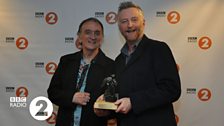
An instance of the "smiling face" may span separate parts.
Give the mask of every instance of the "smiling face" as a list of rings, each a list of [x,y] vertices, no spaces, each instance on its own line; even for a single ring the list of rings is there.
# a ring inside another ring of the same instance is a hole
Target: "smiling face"
[[[80,43],[81,41],[82,45],[82,49],[85,50],[91,51],[98,50],[100,47],[102,43],[103,37],[103,31],[101,25],[98,23],[90,20],[90,21],[85,22],[82,26],[79,33],[78,34],[78,39]]]
[[[129,44],[131,44],[141,39],[144,33],[143,33],[145,25],[145,22],[144,17],[142,13],[139,9],[132,7],[130,8],[124,9],[119,12],[118,15],[118,26],[121,33]]]

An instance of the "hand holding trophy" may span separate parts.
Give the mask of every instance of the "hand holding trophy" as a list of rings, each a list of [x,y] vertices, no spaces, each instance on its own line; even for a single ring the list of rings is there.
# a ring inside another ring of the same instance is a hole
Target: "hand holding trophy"
[[[104,100],[99,100],[94,103],[94,108],[100,109],[115,110],[117,109],[117,107],[114,103],[118,98],[118,94],[116,93],[117,83],[115,79],[115,75],[114,74],[104,79],[102,85],[105,89],[104,96],[103,94]]]

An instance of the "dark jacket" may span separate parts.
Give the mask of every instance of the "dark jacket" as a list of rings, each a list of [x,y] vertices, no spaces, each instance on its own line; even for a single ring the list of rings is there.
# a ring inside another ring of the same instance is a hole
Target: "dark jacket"
[[[76,104],[72,103],[72,99],[75,92],[77,92],[75,86],[76,88],[76,84],[78,72],[82,55],[81,51],[80,51],[73,54],[66,55],[61,57],[58,67],[53,76],[48,89],[48,96],[52,103],[53,103],[59,106],[59,110],[58,110],[56,122],[56,126],[73,126],[74,118],[73,114],[76,107]],[[100,50],[96,57],[92,62],[87,76],[87,82],[86,86],[85,91],[90,93],[90,100],[86,106],[82,107],[82,114],[80,124],[82,126],[105,126],[106,122],[105,118],[100,118],[96,116],[93,110],[93,105],[96,100],[103,92],[101,85],[104,78],[112,74],[114,63],[114,61],[105,56],[105,54]]]
[[[180,79],[178,73],[176,64],[173,56],[170,49],[165,43],[149,39],[144,35],[128,63],[125,66],[125,57],[122,53],[117,57],[115,61],[116,67],[116,72],[117,80],[119,85],[118,92],[120,98],[126,97],[130,97],[132,107],[131,111],[127,114],[122,114],[118,115],[119,126],[176,126],[175,116],[172,104],[174,102],[180,97],[181,92]]]

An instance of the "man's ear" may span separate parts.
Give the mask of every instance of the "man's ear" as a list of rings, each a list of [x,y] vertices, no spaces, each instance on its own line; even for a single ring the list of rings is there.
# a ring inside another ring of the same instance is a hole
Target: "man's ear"
[[[81,49],[82,49],[82,43],[79,38],[78,36],[75,42],[76,48]]]

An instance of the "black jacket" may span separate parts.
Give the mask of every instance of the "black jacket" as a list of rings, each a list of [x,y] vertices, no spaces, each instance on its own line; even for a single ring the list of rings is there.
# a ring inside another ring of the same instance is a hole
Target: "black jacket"
[[[127,114],[122,114],[118,115],[119,126],[176,126],[175,116],[172,103],[180,98],[181,90],[180,81],[178,73],[176,64],[170,49],[165,43],[149,39],[144,35],[143,39],[140,42],[132,56],[127,65],[125,65],[125,57],[122,53],[117,57],[115,61],[116,67],[116,73],[117,79],[119,86],[118,90],[120,98],[126,97],[130,97],[132,107],[131,111]]]
[[[48,96],[52,103],[53,103],[59,106],[59,110],[58,110],[56,122],[56,126],[73,126],[74,118],[73,114],[76,107],[76,104],[72,103],[72,99],[74,94],[76,91],[75,86],[76,88],[76,84],[78,72],[82,55],[82,51],[80,51],[73,54],[66,55],[61,57],[58,67],[53,76],[51,80],[50,85],[48,89]],[[100,50],[98,54],[94,60],[93,60],[88,72],[87,79],[87,84],[85,90],[85,92],[89,92],[91,97],[90,100],[87,105],[82,108],[82,113],[80,125],[83,126],[105,126],[106,122],[105,118],[100,118],[96,116],[93,110],[93,105],[97,98],[103,93],[103,89],[101,87],[102,82],[104,78],[112,74],[113,72],[114,61],[105,56],[105,54]]]

